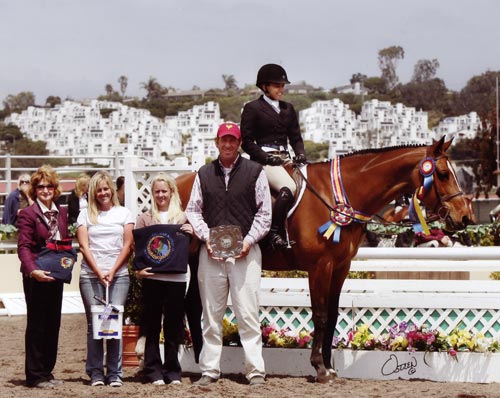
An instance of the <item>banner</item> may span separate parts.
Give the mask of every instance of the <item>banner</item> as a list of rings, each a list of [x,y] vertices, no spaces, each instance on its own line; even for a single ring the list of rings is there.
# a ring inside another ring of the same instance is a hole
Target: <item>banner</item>
[[[138,270],[152,266],[151,272],[158,273],[187,273],[188,255],[190,237],[180,230],[182,224],[159,224],[133,230],[136,252],[133,264],[133,269]]]

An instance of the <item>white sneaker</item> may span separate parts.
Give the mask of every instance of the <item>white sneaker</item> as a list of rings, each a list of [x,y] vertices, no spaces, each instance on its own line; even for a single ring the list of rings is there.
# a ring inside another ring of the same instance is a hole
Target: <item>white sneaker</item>
[[[173,385],[178,385],[182,384],[180,380],[173,380],[168,384]]]
[[[165,384],[164,380],[158,379],[160,380],[156,380],[151,383],[153,385],[165,385]]]

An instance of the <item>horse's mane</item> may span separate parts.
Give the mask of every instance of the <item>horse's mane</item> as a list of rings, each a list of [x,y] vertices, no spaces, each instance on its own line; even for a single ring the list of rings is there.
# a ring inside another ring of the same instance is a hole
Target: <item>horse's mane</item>
[[[380,153],[398,149],[414,148],[427,146],[424,144],[406,144],[408,145],[393,146],[380,148],[368,149],[363,149],[352,152],[347,153],[345,154],[339,155],[340,159],[357,155],[369,154],[374,153]]]

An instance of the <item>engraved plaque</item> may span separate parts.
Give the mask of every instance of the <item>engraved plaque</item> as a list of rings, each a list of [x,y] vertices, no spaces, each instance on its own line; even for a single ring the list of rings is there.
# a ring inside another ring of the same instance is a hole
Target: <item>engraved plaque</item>
[[[232,225],[224,225],[216,227],[210,228],[209,242],[213,250],[213,257],[226,258],[235,257],[240,254],[243,247],[243,239],[240,226]]]

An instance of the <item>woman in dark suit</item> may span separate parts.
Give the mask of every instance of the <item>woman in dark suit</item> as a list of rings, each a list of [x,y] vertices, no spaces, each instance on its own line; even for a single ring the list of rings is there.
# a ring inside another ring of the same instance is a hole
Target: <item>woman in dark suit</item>
[[[19,213],[18,224],[19,233],[18,244],[18,255],[21,262],[21,270],[23,277],[23,285],[27,310],[27,324],[25,336],[25,365],[26,383],[28,387],[53,388],[63,382],[55,379],[52,372],[56,364],[61,316],[63,289],[63,282],[58,280],[51,276],[49,271],[45,271],[38,268],[35,262],[38,253],[45,247],[48,240],[53,239],[60,240],[68,237],[67,210],[56,205],[57,200],[61,194],[58,176],[50,166],[44,164],[31,176],[29,195],[34,201],[32,205],[24,209]]]
[[[88,192],[90,177],[86,174],[82,174],[76,179],[75,189],[71,191],[67,201],[68,205],[68,224],[71,225],[76,223],[79,214],[82,209],[88,207]]]
[[[295,162],[299,164],[306,163],[304,145],[296,112],[292,104],[282,101],[285,84],[289,84],[286,72],[279,64],[265,64],[258,70],[256,85],[265,93],[256,100],[247,103],[244,107],[241,118],[242,149],[249,154],[251,159],[263,165],[271,188],[278,193],[273,210],[272,224],[269,234],[270,243],[274,249],[283,249],[288,247],[288,242],[283,238],[284,224],[288,212],[292,204],[296,189],[294,182],[282,165],[291,160],[288,150],[288,143],[292,147],[295,157]]]

